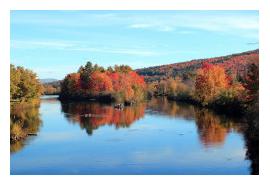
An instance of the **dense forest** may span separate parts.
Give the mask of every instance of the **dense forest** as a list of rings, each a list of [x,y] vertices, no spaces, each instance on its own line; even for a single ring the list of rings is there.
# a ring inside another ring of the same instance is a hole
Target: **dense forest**
[[[259,49],[250,51],[219,57],[210,58],[202,59],[197,59],[185,62],[181,62],[167,65],[156,66],[152,67],[137,69],[136,72],[140,75],[144,76],[146,82],[159,81],[163,79],[167,79],[169,77],[175,78],[180,76],[182,80],[187,82],[194,79],[196,75],[196,71],[206,62],[210,64],[218,65],[224,68],[226,73],[230,75],[234,79],[240,80],[241,78],[246,72],[247,66],[253,62],[248,59],[250,58],[257,57],[258,59],[259,53]]]
[[[61,88],[60,99],[96,99],[102,101],[113,101],[121,103],[125,103],[129,104],[135,102],[142,101],[145,97],[145,91],[146,85],[142,76],[140,76],[128,66],[124,65],[119,66],[109,67],[106,69],[97,65],[98,64],[93,65],[90,61],[85,66],[81,66],[78,71],[79,72],[69,74],[65,77],[61,84]]]

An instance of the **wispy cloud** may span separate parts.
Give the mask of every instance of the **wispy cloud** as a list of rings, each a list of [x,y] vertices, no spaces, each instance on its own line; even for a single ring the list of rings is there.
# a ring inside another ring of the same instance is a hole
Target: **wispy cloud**
[[[129,28],[139,28],[137,29],[144,28],[150,28],[154,26],[150,24],[133,24],[129,26],[131,27]]]
[[[102,48],[84,47],[79,47],[77,48],[71,48],[68,50],[79,51],[83,51],[96,52],[103,53],[120,54],[134,55],[141,56],[155,56],[161,54],[159,53],[154,51],[146,50],[142,50],[134,48],[135,49],[129,48]]]
[[[137,56],[156,56],[161,54],[162,53],[158,52],[144,48],[130,48],[122,47],[124,48],[110,47],[101,47],[103,46],[96,47],[92,47],[85,43],[74,41],[30,41],[16,40],[12,40],[11,43],[11,47],[15,49],[34,49],[32,50],[39,49],[44,49],[55,50],[78,51],[94,52],[99,53],[120,54],[132,55]]]
[[[235,14],[237,15],[225,14],[218,15],[212,14],[214,15],[202,14],[178,14],[180,15],[174,14],[165,15],[163,16],[158,16],[153,19],[152,20],[148,18],[142,19],[137,19],[136,22],[129,25],[129,28],[138,29],[146,29],[151,30],[172,32],[173,31],[183,34],[187,34],[195,33],[191,31],[197,30],[201,30],[222,33],[230,34],[242,36],[248,36],[253,37],[254,35],[258,35],[258,27],[259,29],[258,17],[255,15],[241,15]]]
[[[76,46],[76,43],[74,42],[56,41],[31,41],[16,40],[12,40],[11,42],[11,46],[12,48],[23,49],[34,49],[45,48],[62,49],[68,48]]]
[[[258,42],[250,42],[245,44],[249,45],[258,45],[260,43]]]
[[[49,13],[37,13],[35,12],[21,15],[11,14],[12,18],[11,24],[21,24],[25,25],[27,24],[44,26],[63,27],[104,27],[112,25],[120,27],[118,28],[145,29],[155,31],[174,32],[172,31],[178,32],[182,30],[191,30],[195,29],[216,32],[220,32],[242,36],[243,32],[249,33],[250,32],[258,32],[259,23],[258,18],[258,14],[254,14],[241,13],[233,11],[222,12],[214,11],[147,11],[149,12],[141,11],[113,11],[110,13],[106,12],[88,11],[77,11],[73,12],[65,11],[60,14],[55,13],[57,12]]]

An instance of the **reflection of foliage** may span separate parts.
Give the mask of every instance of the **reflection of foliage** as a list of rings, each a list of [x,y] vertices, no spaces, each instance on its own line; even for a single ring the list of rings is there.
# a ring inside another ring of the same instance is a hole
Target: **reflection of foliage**
[[[161,99],[151,99],[148,103],[148,107],[152,110],[157,111],[160,113],[164,113],[167,115],[174,117],[179,117],[184,118],[188,120],[193,119],[196,121],[201,142],[206,146],[213,145],[221,145],[224,141],[227,134],[230,130],[235,130],[233,131],[242,132],[242,128],[239,121],[237,121],[237,118],[229,118],[226,116],[216,114],[207,109],[202,109],[189,104],[179,103],[173,101],[169,101],[165,98]]]
[[[152,110],[157,111],[161,113],[164,113],[170,116],[175,117],[180,117],[188,120],[193,119],[194,119],[194,106],[189,104],[182,103],[180,104],[174,101],[168,101],[166,98],[162,97],[164,98],[154,99],[154,98],[149,101],[148,103],[148,107]]]
[[[10,130],[11,148],[11,152],[16,152],[21,149],[24,145],[24,141],[30,133],[32,134],[36,134],[39,130],[41,123],[41,121],[39,113],[40,100],[32,100],[31,102],[15,104],[11,104],[10,121],[11,121],[10,126],[11,132]]]
[[[196,110],[196,123],[198,128],[198,132],[200,137],[201,142],[206,146],[213,145],[222,145],[224,142],[226,136],[230,128],[234,127],[235,126],[231,125],[233,123],[229,121],[228,120],[222,123],[222,122],[221,118],[217,116],[205,109],[201,109],[203,110]]]
[[[88,134],[92,134],[93,130],[98,128],[99,126],[106,125],[113,125],[117,128],[129,127],[133,122],[139,119],[144,116],[145,104],[136,104],[130,107],[126,107],[122,110],[116,109],[113,106],[101,104],[96,102],[70,102],[66,103],[62,103],[62,110],[65,114],[66,118],[74,123],[79,123],[82,129],[86,129]]]
[[[252,114],[248,119],[248,124],[246,129],[244,133],[245,140],[246,144],[247,151],[246,152],[246,158],[250,160],[251,160],[251,174],[259,174],[259,120],[258,115],[253,116]]]
[[[24,146],[25,145],[25,141],[24,140],[20,140],[18,141],[12,142],[10,146],[10,151],[11,153],[15,153],[21,150]]]

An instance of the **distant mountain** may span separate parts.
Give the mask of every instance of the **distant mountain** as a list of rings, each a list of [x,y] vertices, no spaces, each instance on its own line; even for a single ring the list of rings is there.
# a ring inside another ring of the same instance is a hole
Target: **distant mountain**
[[[197,69],[201,67],[204,62],[206,62],[223,66],[228,74],[233,78],[241,77],[246,72],[247,68],[246,68],[248,64],[252,63],[255,59],[259,57],[259,49],[225,56],[211,58],[201,59],[197,59],[185,62],[181,62],[165,65],[149,67],[147,68],[137,69],[136,72],[141,75],[145,77],[146,82],[149,82],[168,78],[169,77],[180,77],[184,80],[188,80],[194,78]]]
[[[40,79],[40,81],[42,84],[51,83],[56,81],[60,81],[59,80],[51,78],[46,78],[48,79]]]

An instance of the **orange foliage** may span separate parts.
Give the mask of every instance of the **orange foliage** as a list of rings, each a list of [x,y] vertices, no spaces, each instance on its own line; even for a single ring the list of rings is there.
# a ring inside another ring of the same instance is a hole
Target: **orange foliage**
[[[218,145],[216,146],[221,145],[223,144],[228,133],[230,129],[228,128],[230,127],[223,126],[221,121],[220,118],[212,114],[206,110],[199,110],[201,111],[196,111],[196,116],[195,118],[198,129],[200,140],[207,148],[207,146]]]
[[[130,107],[126,107],[122,110],[118,110],[111,106],[107,106],[96,103],[71,103],[69,104],[62,104],[62,108],[64,112],[69,113],[65,116],[74,123],[79,123],[82,128],[90,129],[92,130],[104,125],[113,125],[117,128],[126,127],[130,126],[133,123],[144,116],[146,104],[140,104]],[[87,115],[90,113],[92,115]]]
[[[114,69],[110,66],[107,70],[97,65],[93,65],[89,61],[84,67],[82,66],[78,71],[78,73],[73,73],[66,76],[61,86],[61,90],[60,97],[67,98],[81,99],[82,98],[104,98],[101,96],[106,96],[106,98],[120,102],[137,102],[143,100],[146,84],[145,86],[144,78],[140,76],[135,72],[128,66],[123,65],[119,66],[115,66]]]
[[[106,73],[97,72],[93,72],[90,76],[91,81],[90,82],[90,88],[92,92],[96,95],[100,93],[107,93],[113,90],[113,87],[111,79],[108,77]]]
[[[196,97],[202,104],[206,105],[222,91],[228,87],[228,79],[226,74],[224,68],[220,67],[221,66],[213,65],[208,63],[204,63],[202,68],[201,68],[197,71],[197,75],[195,85],[195,93]]]

